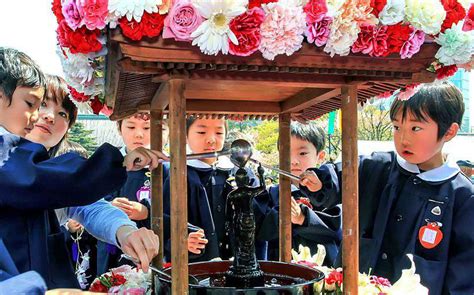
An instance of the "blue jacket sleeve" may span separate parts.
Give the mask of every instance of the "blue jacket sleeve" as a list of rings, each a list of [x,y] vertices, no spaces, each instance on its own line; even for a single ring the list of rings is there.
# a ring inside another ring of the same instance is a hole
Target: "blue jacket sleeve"
[[[68,216],[82,224],[89,233],[98,239],[117,246],[116,233],[119,227],[126,225],[136,228],[135,223],[129,219],[127,215],[121,210],[115,207],[105,200],[102,199],[89,205],[78,207],[72,207],[68,208]]]
[[[50,160],[45,149],[40,145],[21,139],[17,146],[9,152],[9,156],[0,167],[0,186],[2,190],[0,194],[0,207],[8,207],[25,210],[34,209],[53,209],[65,207],[86,205],[92,203],[109,193],[119,188],[124,182],[126,178],[126,171],[122,166],[123,158],[118,149],[108,144],[102,145],[88,160],[74,153],[65,154]]]
[[[29,271],[15,276],[3,281],[0,281],[0,295],[21,294],[25,294],[36,295],[45,294],[47,287],[45,282],[41,276],[35,271]]]

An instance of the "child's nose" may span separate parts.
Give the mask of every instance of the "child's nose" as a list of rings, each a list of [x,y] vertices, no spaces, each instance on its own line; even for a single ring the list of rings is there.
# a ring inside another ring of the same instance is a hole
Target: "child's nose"
[[[42,119],[46,121],[47,122],[54,123],[54,114],[51,112],[44,112],[42,116]]]
[[[212,144],[216,143],[216,140],[215,136],[209,136],[207,139],[207,143],[210,144]]]
[[[30,121],[33,123],[37,122],[39,118],[39,113],[37,109],[36,111],[31,114]]]
[[[138,129],[135,133],[135,137],[139,138],[143,138],[143,131],[139,130]]]

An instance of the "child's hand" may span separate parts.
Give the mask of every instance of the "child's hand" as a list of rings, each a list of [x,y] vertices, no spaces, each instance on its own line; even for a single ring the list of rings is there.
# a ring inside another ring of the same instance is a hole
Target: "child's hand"
[[[162,153],[158,151],[146,149],[142,147],[138,147],[132,151],[127,154],[124,159],[123,166],[126,167],[127,171],[135,171],[140,170],[148,166],[150,170],[151,170],[157,167],[161,160],[170,160],[167,156]]]
[[[69,219],[67,222],[67,228],[70,233],[75,233],[81,229],[82,227],[82,225],[80,223],[73,219]]]
[[[125,212],[129,217],[133,210],[134,209],[131,201],[124,197],[118,197],[120,198],[116,198],[110,203],[114,206],[120,209]]]
[[[300,206],[292,196],[291,198],[291,222],[295,224],[301,225],[304,223],[305,217],[305,216],[302,211]]]
[[[204,230],[200,229],[198,231],[190,233],[188,236],[188,251],[194,254],[200,254],[202,248],[203,250],[208,242],[208,241],[205,237]]]
[[[128,215],[130,219],[135,220],[144,220],[144,219],[148,218],[148,211],[147,207],[140,203],[135,201],[131,201],[132,208],[129,214]]]
[[[322,183],[317,176],[314,171],[308,170],[307,170],[300,175],[301,180],[300,181],[300,185],[306,186],[311,192],[315,192],[320,190],[322,187]]]
[[[145,272],[148,272],[148,267],[152,259],[158,254],[159,246],[159,239],[157,235],[151,230],[144,228],[137,229],[129,225],[125,225],[118,228],[116,235],[117,239],[119,243],[121,249],[124,253],[129,255],[139,260],[141,264],[137,265],[141,269]]]

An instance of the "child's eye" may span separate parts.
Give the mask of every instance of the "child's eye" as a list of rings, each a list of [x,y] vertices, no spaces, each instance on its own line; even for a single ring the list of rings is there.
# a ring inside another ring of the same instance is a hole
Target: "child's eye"
[[[224,133],[222,132],[218,132],[215,134],[220,135],[224,135]]]
[[[395,125],[393,125],[393,130],[398,131],[399,129],[399,127]]]
[[[151,127],[145,127],[142,129],[147,130],[151,129],[149,128]]]
[[[60,113],[59,111],[59,115],[64,118],[67,119],[68,119],[68,117],[66,113],[61,111]]]
[[[135,129],[135,127],[126,127],[131,130]]]
[[[207,132],[199,131],[197,133],[202,135],[206,133]]]
[[[412,131],[418,131],[422,130],[422,128],[415,126],[413,128],[412,126]]]
[[[45,101],[41,102],[41,105],[39,106],[43,107],[47,107],[47,103]]]
[[[26,99],[25,102],[29,108],[32,108],[34,105],[35,104],[28,101]]]
[[[304,156],[308,154],[308,152],[302,152],[298,155],[303,156]]]

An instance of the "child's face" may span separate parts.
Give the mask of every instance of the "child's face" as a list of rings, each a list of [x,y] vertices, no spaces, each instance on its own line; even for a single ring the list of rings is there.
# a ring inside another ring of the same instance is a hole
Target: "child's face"
[[[39,118],[31,132],[25,137],[29,140],[44,145],[48,150],[58,144],[68,131],[70,119],[67,111],[62,106],[57,104],[52,100],[46,100],[41,103],[39,111]]]
[[[300,175],[309,168],[313,168],[323,161],[325,155],[324,151],[318,152],[315,147],[311,142],[303,140],[295,136],[291,136],[290,144],[291,162],[291,173],[299,176]]]
[[[425,114],[426,121],[420,121],[408,111],[404,120],[402,120],[402,115],[400,111],[396,116],[394,121],[392,121],[393,127],[394,141],[397,152],[400,156],[404,158],[407,162],[418,165],[421,170],[430,170],[443,165],[442,148],[445,142],[451,139],[455,134],[450,137],[450,129],[444,137],[438,140],[438,124]]]
[[[201,153],[218,151],[222,150],[224,144],[225,134],[225,119],[198,119],[193,122],[189,128],[187,135],[187,142],[189,146],[193,153]],[[215,163],[215,158],[207,158],[202,160],[209,164]]]
[[[120,131],[128,152],[133,150],[139,147],[150,148],[150,120],[146,120],[133,116],[123,120]]]
[[[15,90],[12,97],[10,106],[8,99],[4,94],[2,89],[0,89],[0,125],[2,126],[10,132],[17,135],[24,137],[33,129],[34,125],[38,118],[38,108],[39,108],[44,95],[44,88],[36,88],[19,86]]]

